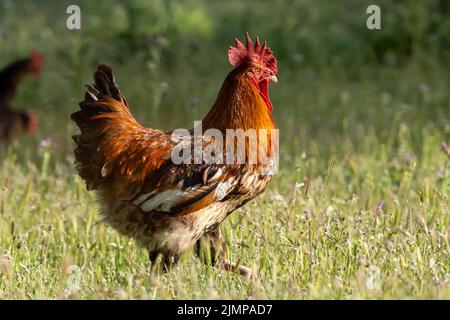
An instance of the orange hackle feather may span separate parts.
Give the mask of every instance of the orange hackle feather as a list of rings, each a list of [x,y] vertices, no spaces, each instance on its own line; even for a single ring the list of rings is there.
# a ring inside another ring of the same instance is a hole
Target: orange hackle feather
[[[214,105],[202,121],[202,127],[204,131],[210,128],[222,130],[225,138],[226,129],[240,129],[244,130],[253,129],[257,131],[261,129],[266,129],[268,136],[267,140],[269,146],[271,142],[271,129],[275,129],[275,123],[271,113],[258,91],[248,78],[246,74],[252,66],[252,62],[245,62],[232,71],[225,80]],[[246,144],[246,156],[250,154],[249,144]],[[270,149],[268,151],[270,156]]]

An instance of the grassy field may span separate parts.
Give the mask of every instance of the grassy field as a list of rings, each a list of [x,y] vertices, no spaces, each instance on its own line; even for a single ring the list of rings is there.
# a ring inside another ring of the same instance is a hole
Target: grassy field
[[[420,298],[450,299],[450,146],[450,72],[448,47],[437,45],[443,27],[428,37],[423,24],[398,28],[386,18],[386,28],[374,37],[364,29],[365,7],[349,1],[339,20],[331,20],[338,7],[322,2],[315,7],[308,1],[279,1],[269,12],[264,4],[214,1],[208,6],[202,1],[172,2],[167,8],[160,2],[132,1],[134,7],[118,3],[114,6],[81,4],[86,23],[80,32],[65,31],[65,3],[50,1],[17,4],[11,1],[0,2],[0,26],[7,36],[0,36],[0,66],[33,48],[41,49],[46,55],[46,67],[41,77],[23,82],[16,105],[33,107],[41,118],[37,135],[24,137],[13,145],[3,157],[0,169],[0,299],[72,298],[93,299],[207,299],[224,298],[253,299],[357,299]],[[101,222],[94,194],[88,192],[74,170],[71,135],[77,131],[68,118],[83,96],[83,85],[89,82],[96,63],[112,63],[119,84],[137,118],[147,126],[166,129],[189,127],[209,109],[227,72],[226,50],[235,35],[242,37],[247,30],[265,37],[279,59],[279,83],[270,89],[281,140],[280,172],[267,192],[233,214],[222,226],[231,249],[231,258],[251,267],[259,276],[253,281],[203,265],[192,255],[186,255],[174,271],[167,275],[151,274],[146,251]],[[373,45],[382,43],[396,30],[400,39],[412,39],[407,53],[401,51],[403,41],[392,51],[387,49],[379,60]],[[407,6],[416,22],[428,17],[421,5]],[[270,14],[283,15],[286,19],[270,19]],[[391,1],[381,1],[389,8],[396,8]],[[160,40],[152,35],[165,34]]]

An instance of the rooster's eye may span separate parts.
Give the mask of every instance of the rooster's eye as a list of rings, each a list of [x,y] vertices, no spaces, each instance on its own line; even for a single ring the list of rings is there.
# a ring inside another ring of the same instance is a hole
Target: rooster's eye
[[[253,78],[255,79],[259,79],[261,77],[262,73],[260,69],[255,68],[248,71],[248,75]]]

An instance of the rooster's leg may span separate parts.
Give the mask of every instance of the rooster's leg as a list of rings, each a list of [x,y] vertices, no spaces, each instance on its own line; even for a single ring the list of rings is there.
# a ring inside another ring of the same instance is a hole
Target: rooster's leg
[[[221,269],[229,271],[238,273],[243,276],[247,278],[252,278],[252,271],[250,268],[243,266],[238,263],[232,263],[226,258],[228,247],[224,239],[219,227],[210,232],[206,234],[196,242],[195,249],[197,255],[202,262],[209,265],[213,265]]]

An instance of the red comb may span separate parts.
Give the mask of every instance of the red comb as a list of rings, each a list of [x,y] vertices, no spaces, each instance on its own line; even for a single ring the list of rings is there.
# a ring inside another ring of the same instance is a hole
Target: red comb
[[[29,59],[30,63],[29,72],[35,75],[39,74],[41,70],[44,63],[44,58],[42,54],[34,50],[30,53]]]
[[[267,46],[266,42],[265,40],[261,48],[259,37],[257,36],[254,45],[251,39],[248,32],[246,32],[246,43],[245,47],[236,37],[235,39],[236,47],[230,46],[228,52],[228,58],[231,65],[235,67],[247,61],[253,61],[258,62],[269,69],[275,74],[277,73],[277,62],[271,50]]]

